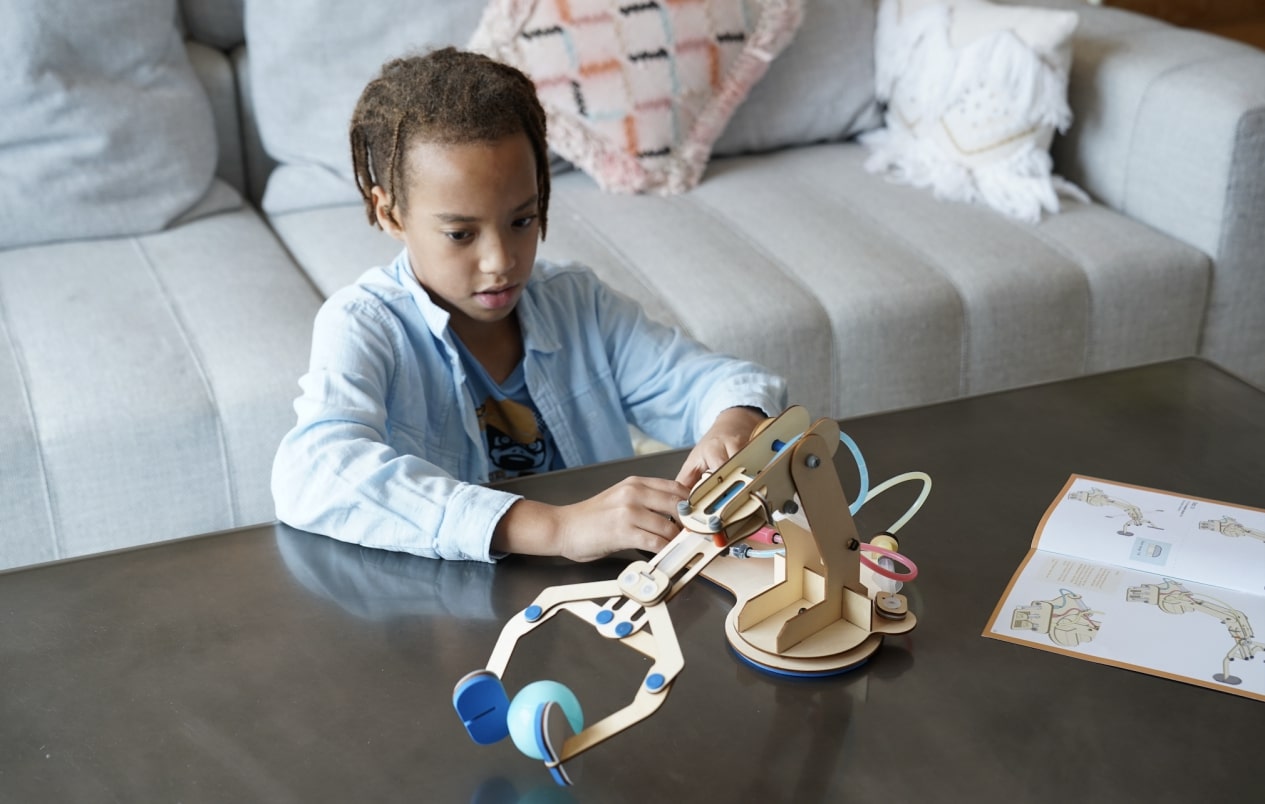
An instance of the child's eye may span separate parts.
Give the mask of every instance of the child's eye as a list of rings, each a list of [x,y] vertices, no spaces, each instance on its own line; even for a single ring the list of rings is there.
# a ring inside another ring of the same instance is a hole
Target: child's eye
[[[447,238],[454,242],[462,243],[468,241],[473,235],[473,233],[468,231],[446,231],[444,233]]]
[[[512,224],[515,229],[525,229],[530,227],[535,222],[537,215],[530,215],[515,220]]]

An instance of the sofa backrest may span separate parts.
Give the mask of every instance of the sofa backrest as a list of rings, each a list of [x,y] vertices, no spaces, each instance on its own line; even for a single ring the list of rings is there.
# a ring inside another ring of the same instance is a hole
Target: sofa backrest
[[[245,0],[179,0],[181,19],[187,34],[195,40],[229,54],[245,42],[244,24]]]
[[[293,168],[272,192],[277,212],[294,207],[357,200],[350,183],[350,166],[342,140],[343,120],[364,80],[365,64],[377,66],[407,42],[414,49],[446,44],[465,46],[486,0],[413,0],[415,23],[398,22],[400,0],[365,6],[334,0],[310,0],[301,4],[258,0],[248,12],[247,0],[179,0],[181,19],[193,51],[203,46],[222,52],[230,63],[238,102],[235,110],[214,96],[224,82],[217,77],[209,81],[221,139],[227,139],[232,125],[241,133],[231,142],[222,142],[220,176],[261,205],[267,179],[279,162]],[[873,37],[875,6],[873,0],[803,0],[804,24],[737,111],[713,150],[720,156],[849,137],[880,124],[873,84]],[[338,42],[336,65],[320,46]],[[251,29],[265,46],[247,47]],[[370,36],[375,27],[391,35]],[[378,46],[383,52],[356,52]],[[296,22],[282,25],[291,14]]]

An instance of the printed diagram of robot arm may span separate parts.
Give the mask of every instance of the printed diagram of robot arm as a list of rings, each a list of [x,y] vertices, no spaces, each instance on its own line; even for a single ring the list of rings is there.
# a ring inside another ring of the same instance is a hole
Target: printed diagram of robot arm
[[[1060,596],[1051,600],[1038,600],[1027,606],[1016,607],[1012,613],[1011,630],[1029,630],[1048,635],[1052,642],[1065,647],[1072,647],[1094,640],[1100,628],[1100,623],[1094,620],[1092,616],[1103,613],[1084,607],[1083,598],[1078,594],[1066,589],[1060,589]]]
[[[726,635],[732,647],[749,663],[787,675],[827,675],[860,664],[877,649],[884,635],[909,632],[917,622],[903,595],[867,588],[860,580],[860,565],[875,571],[878,564],[861,552],[873,552],[906,564],[904,575],[883,570],[890,579],[910,581],[917,568],[893,550],[860,542],[832,457],[841,442],[838,424],[826,418],[811,424],[806,410],[796,405],[755,431],[749,443],[723,466],[700,481],[677,510],[683,530],[654,557],[630,563],[614,580],[550,587],[504,626],[486,667],[465,675],[454,688],[453,705],[475,743],[490,744],[510,735],[520,751],[543,762],[558,784],[571,784],[562,764],[653,714],[662,704],[685,664],[666,604],[700,573],[734,593],[737,602],[726,620]],[[564,609],[592,627],[603,637],[617,640],[653,660],[630,703],[585,728],[579,702],[571,691],[555,681],[537,681],[522,688],[511,700],[501,682],[518,640]],[[785,553],[767,562],[733,559],[714,562],[729,567],[705,573],[713,561],[768,524],[778,532]],[[789,518],[773,518],[776,513],[801,515],[806,527]]]
[[[1134,535],[1128,526],[1139,527],[1145,526],[1156,527],[1143,516],[1141,508],[1127,501],[1112,497],[1097,487],[1093,487],[1088,491],[1069,492],[1068,500],[1083,502],[1094,507],[1113,507],[1120,508],[1129,517],[1129,522],[1118,531],[1119,535],[1128,536]]]
[[[1144,584],[1129,588],[1126,593],[1126,601],[1154,604],[1166,613],[1175,614],[1198,612],[1212,616],[1226,626],[1234,643],[1222,661],[1222,671],[1212,675],[1213,680],[1226,684],[1237,685],[1242,683],[1241,679],[1230,673],[1230,662],[1241,659],[1248,662],[1265,649],[1265,644],[1254,640],[1254,634],[1247,616],[1242,612],[1222,602],[1212,598],[1196,596],[1177,581],[1165,578],[1162,584]]]
[[[1225,536],[1235,538],[1246,537],[1256,539],[1265,542],[1265,532],[1245,526],[1232,517],[1227,515],[1218,520],[1206,520],[1199,523],[1200,530],[1208,530],[1220,533]]]

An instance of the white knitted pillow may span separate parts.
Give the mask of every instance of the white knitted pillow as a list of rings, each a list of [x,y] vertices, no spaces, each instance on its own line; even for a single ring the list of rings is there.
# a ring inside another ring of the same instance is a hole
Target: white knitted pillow
[[[1059,211],[1059,192],[1087,201],[1082,190],[1053,174],[1049,148],[1055,131],[1065,131],[1073,119],[1066,98],[1072,34],[1078,21],[1076,12],[992,4],[986,0],[881,0],[876,36],[876,88],[879,99],[886,103],[885,127],[861,137],[872,151],[865,167],[913,185],[932,189],[938,198],[985,204],[1004,214],[1027,221],[1038,221],[1043,211]]]
[[[551,149],[591,175],[605,191],[675,194],[689,190],[699,182],[715,142],[750,89],[764,74],[773,58],[789,43],[801,20],[800,0],[692,0],[688,2],[630,2],[626,0],[491,0],[469,46],[525,71],[535,82],[547,116]]]

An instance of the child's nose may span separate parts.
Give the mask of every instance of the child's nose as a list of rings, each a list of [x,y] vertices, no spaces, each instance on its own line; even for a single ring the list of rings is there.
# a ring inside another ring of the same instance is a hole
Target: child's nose
[[[514,255],[509,245],[504,238],[493,237],[485,239],[485,248],[480,261],[480,268],[483,272],[491,274],[502,274],[507,272],[514,266]]]

